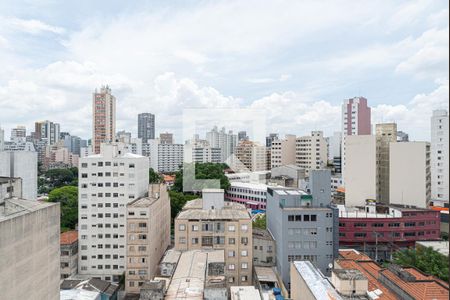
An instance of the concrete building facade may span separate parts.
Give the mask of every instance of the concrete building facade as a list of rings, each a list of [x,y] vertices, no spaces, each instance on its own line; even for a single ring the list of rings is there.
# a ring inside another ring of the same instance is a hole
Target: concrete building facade
[[[160,133],[159,139],[160,137],[160,143],[163,144],[174,144],[173,133],[166,132],[164,133]]]
[[[35,123],[35,139],[38,140],[44,140],[46,141],[48,145],[52,145],[56,143],[60,140],[60,124],[52,122],[48,120],[44,120],[46,121],[40,121]]]
[[[415,206],[421,208],[427,208],[431,199],[431,163],[430,144],[426,142],[407,142],[403,143],[390,143],[390,203],[409,206]]]
[[[73,275],[77,274],[78,268],[78,233],[76,230],[72,230],[61,233],[60,240],[60,276],[61,280],[65,279]]]
[[[270,169],[281,166],[286,165],[295,164],[296,158],[296,135],[286,135],[284,139],[276,139],[272,141],[271,145],[271,149]]]
[[[149,163],[146,157],[128,153],[124,144],[117,143],[115,144],[102,144],[100,153],[86,157],[80,159],[79,170],[79,194],[78,198],[79,214],[78,218],[79,230],[79,274],[88,277],[95,277],[109,281],[118,282],[120,275],[125,271],[126,263],[126,223],[127,204],[136,199],[144,197],[148,193],[149,172]]]
[[[238,171],[242,169],[242,166],[246,170],[253,172],[258,171],[262,171],[266,170],[267,166],[266,162],[267,158],[265,146],[262,146],[257,143],[250,141],[241,141],[235,149],[235,155],[239,162],[233,166],[233,169]]]
[[[306,170],[306,176],[310,176],[309,175],[310,170],[321,169],[326,166],[328,161],[327,144],[322,131],[313,131],[310,136],[297,137],[296,142],[296,165]]]
[[[253,263],[254,267],[271,267],[276,265],[276,245],[274,240],[269,231],[266,229],[253,228]]]
[[[397,142],[397,123],[385,123],[383,124],[376,124],[376,146],[377,168],[377,194],[376,199],[380,202],[385,204],[389,204],[389,189],[390,191],[389,183],[390,171],[389,167],[390,163],[390,143],[394,143]]]
[[[206,133],[206,139],[211,147],[216,148],[220,148],[222,151],[222,155],[221,162],[226,162],[229,157],[233,154],[238,143],[238,139],[237,135],[232,132],[233,131],[226,132],[224,127],[219,131],[217,127],[218,126],[214,126],[212,130]]]
[[[329,266],[337,256],[338,248],[338,214],[337,210],[329,206],[331,201],[331,193],[325,195],[325,190],[330,189],[329,174],[328,172],[328,181],[322,176],[325,174],[317,174],[317,179],[322,183],[313,186],[321,186],[320,190],[312,192],[317,196],[309,195],[302,191],[297,189],[282,189],[268,188],[267,215],[267,227],[276,242],[276,263],[277,269],[286,287],[289,288],[290,284],[290,279],[289,275],[291,262],[302,260],[309,260],[326,275],[331,273]],[[316,176],[313,170],[312,177]]]
[[[224,202],[224,190],[203,190],[203,198],[195,200],[189,201],[175,219],[175,249],[180,251],[195,250],[224,250],[225,256],[225,272],[228,286],[245,285],[252,285],[252,223],[250,215],[243,205],[230,202]]]
[[[0,293],[2,299],[22,299],[39,300],[43,299],[60,300],[59,286],[60,278],[60,257],[59,253],[60,247],[59,243],[60,227],[60,207],[58,203],[53,203],[33,201],[15,198],[0,199]]]
[[[170,201],[167,188],[164,184],[150,184],[148,195],[149,196],[137,199],[127,204],[127,256],[125,282],[125,290],[129,293],[139,293],[140,289],[144,282],[152,280],[156,273],[158,264],[170,243]]]
[[[449,120],[448,111],[444,110],[435,110],[431,119],[431,174],[432,178],[431,182],[432,186],[432,193],[431,198],[438,205],[442,205],[449,202],[449,179],[450,181],[449,172]]]
[[[97,154],[100,153],[102,143],[110,143],[115,141],[116,125],[116,99],[111,93],[111,89],[107,86],[102,86],[99,92],[95,91],[93,94],[92,108],[93,116],[93,127],[92,142],[93,152]]]

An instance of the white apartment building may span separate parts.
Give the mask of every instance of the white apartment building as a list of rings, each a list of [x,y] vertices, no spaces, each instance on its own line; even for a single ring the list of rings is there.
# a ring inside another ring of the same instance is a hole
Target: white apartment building
[[[310,170],[315,169],[320,169],[324,168],[327,164],[328,155],[327,150],[327,143],[323,135],[323,131],[312,131],[310,136],[297,137],[296,142],[296,165],[299,167],[304,168],[306,172],[306,176],[308,176]]]
[[[391,204],[407,205],[414,206],[421,208],[427,208],[431,197],[431,181],[430,158],[430,144],[426,142],[404,142],[400,143],[390,143],[390,192],[389,196]]]
[[[272,141],[271,146],[270,152],[271,158],[270,156],[271,169],[285,165],[295,164],[296,156],[296,135],[286,135],[284,139],[276,139]]]
[[[444,110],[435,110],[431,119],[431,177],[432,175],[431,183],[432,191],[431,198],[435,205],[443,205],[445,202],[449,203],[449,120],[448,111]]]
[[[328,159],[329,161],[333,161],[334,157],[341,157],[341,149],[342,137],[342,133],[340,132],[334,132],[332,136],[328,137]]]
[[[86,278],[95,277],[109,281],[118,282],[126,267],[126,222],[127,204],[133,200],[146,196],[148,189],[149,176],[148,172],[149,168],[148,158],[127,152],[126,145],[120,143],[114,144],[101,144],[100,153],[81,158],[79,165],[79,218],[79,252],[78,273]]]
[[[211,147],[216,148],[220,148],[222,151],[222,155],[221,162],[226,162],[229,157],[234,153],[234,150],[238,143],[237,135],[230,131],[227,133],[224,127],[219,131],[216,125],[212,130],[206,133],[206,139]]]
[[[376,146],[376,137],[371,135],[354,135],[346,137],[346,150],[347,160],[345,188],[345,206],[364,206],[367,199],[376,199],[377,191],[377,169]]]
[[[184,147],[185,162],[206,163],[222,163],[222,149],[218,148],[211,147],[207,145],[195,144],[186,144]]]
[[[174,172],[178,171],[183,164],[184,152],[184,144],[161,144],[159,139],[150,139],[147,144],[143,144],[143,154],[150,158],[150,167],[154,170],[158,172]]]

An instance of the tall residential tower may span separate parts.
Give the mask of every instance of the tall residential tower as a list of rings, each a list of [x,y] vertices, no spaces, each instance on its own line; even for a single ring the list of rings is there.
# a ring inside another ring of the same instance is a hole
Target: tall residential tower
[[[147,143],[149,139],[155,139],[155,115],[150,113],[142,113],[138,115],[138,138],[142,139],[143,143]]]
[[[111,89],[107,86],[103,86],[100,90],[100,92],[95,91],[93,94],[93,129],[92,142],[93,152],[97,154],[100,153],[100,147],[101,143],[110,143],[115,140],[116,124],[116,99],[111,93]]]
[[[432,178],[431,181],[432,193],[431,197],[434,202],[439,202],[442,204],[449,201],[449,118],[447,110],[435,110],[431,119],[431,174]]]

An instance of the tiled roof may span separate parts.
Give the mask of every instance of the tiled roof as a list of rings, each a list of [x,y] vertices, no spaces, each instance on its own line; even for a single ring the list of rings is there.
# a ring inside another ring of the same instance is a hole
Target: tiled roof
[[[380,277],[387,278],[390,282],[416,299],[421,300],[433,299],[438,300],[449,299],[449,284],[433,276],[424,274],[416,269],[412,268],[403,268],[402,271],[407,272],[414,276],[416,280],[414,281],[406,281],[390,270],[382,267],[373,261],[366,255],[354,250],[338,250],[341,258],[335,261],[342,269],[358,269],[369,279],[369,292],[378,289],[384,293],[381,294],[379,299],[397,299],[398,297],[388,287],[384,285],[380,279]]]
[[[60,244],[63,245],[69,245],[77,241],[78,239],[78,232],[75,230],[71,230],[73,231],[68,231],[61,233],[60,238]]]

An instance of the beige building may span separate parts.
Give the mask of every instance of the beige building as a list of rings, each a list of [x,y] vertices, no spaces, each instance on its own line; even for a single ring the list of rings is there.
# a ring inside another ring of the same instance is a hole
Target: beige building
[[[249,171],[253,172],[258,171],[262,171],[266,170],[267,166],[266,159],[267,161],[267,154],[266,147],[262,146],[257,143],[250,141],[241,141],[235,149],[235,153],[236,158],[240,161],[240,165]],[[242,168],[238,166],[238,169]]]
[[[229,286],[244,285],[252,285],[252,224],[250,215],[243,205],[230,202],[224,202],[224,191],[219,189],[205,189],[203,192],[203,198],[194,200],[187,202],[183,209],[178,215],[175,220],[175,249],[182,251],[199,249],[204,250],[212,249],[225,251],[225,273],[227,280]]]
[[[78,262],[78,233],[76,230],[72,230],[61,233],[60,240],[60,275],[61,279],[65,279],[73,275],[77,274]]]
[[[139,293],[141,287],[145,281],[149,281],[155,276],[159,262],[170,243],[170,201],[165,184],[153,184],[149,186],[149,192],[147,197],[137,199],[127,204],[127,242],[126,281],[125,288],[127,293]]]
[[[275,242],[273,238],[267,229],[253,228],[253,262],[254,266],[269,267],[276,265],[276,246]]]
[[[277,139],[272,141],[271,148],[270,164],[271,168],[279,167],[285,165],[295,164],[296,156],[296,135],[286,135],[284,139]]]
[[[390,146],[389,148],[390,143],[394,143],[397,142],[397,123],[385,123],[383,124],[376,124],[376,145],[377,167],[377,195],[376,200],[380,202],[385,204],[389,204],[389,179],[390,173],[389,168]]]
[[[60,281],[60,246],[59,242],[60,230],[60,204],[27,200],[8,196],[5,200],[0,197],[0,298],[5,299],[56,300],[60,299],[59,285]]]
[[[100,153],[100,147],[101,143],[110,143],[115,140],[116,124],[116,99],[111,93],[111,89],[107,86],[103,86],[100,90],[100,92],[95,91],[93,94],[92,110],[93,114],[93,127],[92,144],[93,150],[96,154]]]
[[[306,174],[308,177],[310,169],[320,169],[324,168],[327,164],[328,158],[328,150],[327,142],[323,135],[323,131],[312,131],[311,136],[305,136],[296,138],[296,165],[306,170]]]
[[[376,137],[371,135],[350,135],[346,137],[346,171],[345,194],[345,206],[364,206],[367,199],[376,199],[377,176],[376,147]]]
[[[390,203],[395,204],[416,206],[420,208],[427,208],[431,197],[430,148],[430,144],[426,142],[406,142],[404,143],[390,143]]]

